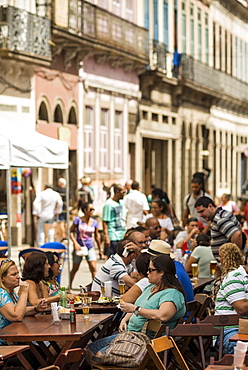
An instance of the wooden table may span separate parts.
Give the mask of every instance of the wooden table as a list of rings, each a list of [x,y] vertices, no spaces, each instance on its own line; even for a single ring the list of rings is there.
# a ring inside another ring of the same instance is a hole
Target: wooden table
[[[24,318],[22,322],[15,322],[0,330],[0,337],[8,343],[19,342],[23,342],[29,345],[33,353],[42,366],[46,366],[50,363],[54,363],[56,365],[59,354],[63,353],[70,348],[84,348],[90,339],[97,339],[102,337],[106,332],[109,325],[113,318],[113,314],[91,314],[89,319],[84,319],[83,315],[77,314],[77,322],[71,325],[70,320],[62,320],[59,324],[54,324],[51,315],[44,315],[28,316]],[[35,340],[47,357],[47,361],[42,357],[35,347],[35,346],[32,342]],[[49,341],[55,351],[55,355],[51,352],[49,348],[45,345],[44,341]],[[64,342],[61,349],[59,346],[59,342]],[[97,338],[92,336],[97,332]],[[98,329],[100,325],[102,328]]]
[[[206,370],[233,370],[233,366],[223,365],[211,365],[207,366],[208,367],[204,369]],[[242,370],[248,370],[248,367],[245,366]]]
[[[243,341],[248,342],[248,334],[242,334],[236,333],[238,334],[235,334],[228,340],[233,341]]]
[[[23,356],[21,352],[28,350],[29,350],[29,346],[27,345],[23,345],[19,346],[17,345],[15,346],[0,346],[0,360],[2,361],[6,360],[10,358],[17,357],[22,364],[25,368],[27,370],[32,369],[32,368],[24,356]]]
[[[210,278],[204,278],[196,279],[195,284],[193,287],[194,293],[194,294],[199,293],[201,293],[203,290],[205,286],[209,284],[215,280],[215,278],[208,277]]]

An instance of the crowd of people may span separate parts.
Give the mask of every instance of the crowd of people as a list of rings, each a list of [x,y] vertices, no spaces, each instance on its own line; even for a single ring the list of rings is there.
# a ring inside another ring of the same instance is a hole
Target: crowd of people
[[[71,283],[80,266],[82,258],[86,258],[92,277],[92,290],[101,292],[101,287],[107,282],[112,282],[112,296],[120,296],[119,284],[120,278],[125,285],[125,293],[121,295],[120,308],[125,315],[120,323],[119,332],[130,331],[141,332],[146,322],[151,319],[159,320],[171,328],[176,326],[179,319],[186,315],[186,303],[194,300],[193,286],[189,276],[193,263],[197,263],[199,279],[210,277],[209,263],[216,260],[216,269],[215,280],[205,287],[204,292],[212,297],[212,309],[215,314],[233,314],[248,315],[248,256],[246,252],[247,242],[246,236],[239,221],[243,217],[236,203],[230,200],[230,196],[226,194],[222,196],[220,206],[216,206],[212,198],[205,190],[200,178],[193,177],[191,183],[191,193],[185,196],[181,229],[167,194],[153,185],[151,194],[147,197],[141,192],[137,181],[127,182],[126,186],[114,183],[113,191],[104,204],[102,215],[102,239],[100,235],[98,222],[94,216],[94,197],[88,183],[82,186],[77,214],[74,218],[70,227],[70,237],[73,244],[73,264],[70,276]],[[14,321],[21,321],[25,315],[34,315],[46,309],[53,302],[60,302],[60,288],[57,278],[61,271],[61,263],[57,253],[47,252],[32,252],[24,263],[21,280],[15,261],[3,260],[0,266],[0,330]],[[52,221],[54,217],[65,212],[62,199],[48,184],[34,202],[34,214],[38,221],[38,239],[42,244],[44,235],[39,232],[44,223]],[[87,360],[90,365],[94,358],[103,356],[110,343],[118,334],[104,338],[89,345],[87,349]],[[224,353],[233,353],[233,343],[228,340],[238,330],[237,326],[224,330]],[[97,258],[95,244],[98,248],[100,257],[106,256],[101,268],[97,271],[96,264]],[[32,354],[26,350],[25,356],[32,360]],[[69,295],[68,299],[74,299],[73,295]],[[60,221],[66,221],[61,215]],[[6,344],[1,340],[0,345]],[[64,186],[65,182],[59,181]]]

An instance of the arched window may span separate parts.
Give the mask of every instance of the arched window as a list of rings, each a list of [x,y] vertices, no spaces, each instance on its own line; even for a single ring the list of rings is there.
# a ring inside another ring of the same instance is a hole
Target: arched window
[[[44,102],[42,102],[39,109],[38,118],[40,120],[47,121],[48,123],[48,113],[46,105]]]
[[[71,107],[69,114],[68,121],[69,124],[74,124],[76,125],[77,123],[76,112],[74,107]]]
[[[54,116],[54,122],[63,123],[63,116],[62,111],[60,105],[57,105],[55,109]]]

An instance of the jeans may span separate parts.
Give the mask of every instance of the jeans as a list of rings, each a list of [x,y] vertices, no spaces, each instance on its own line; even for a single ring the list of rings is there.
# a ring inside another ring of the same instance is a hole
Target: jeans
[[[110,244],[110,249],[109,253],[111,253],[108,255],[112,255],[116,253],[116,248],[119,241],[111,241]]]
[[[234,347],[238,344],[235,342],[230,342],[229,340],[233,335],[238,333],[238,328],[226,328],[228,329],[224,329],[223,348],[223,355],[226,354],[233,354],[234,352]],[[216,346],[219,350],[220,339],[218,336],[216,342]]]
[[[40,217],[38,220],[37,240],[38,246],[40,246],[45,243],[45,238],[44,225],[47,224],[53,224],[54,220],[49,220],[45,218]],[[48,242],[54,242],[54,227],[50,227],[52,228],[48,230]]]

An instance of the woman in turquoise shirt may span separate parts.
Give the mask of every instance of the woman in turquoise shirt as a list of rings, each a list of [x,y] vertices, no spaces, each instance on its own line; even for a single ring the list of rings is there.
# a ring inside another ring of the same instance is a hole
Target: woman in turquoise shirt
[[[185,297],[183,289],[175,274],[175,266],[173,261],[169,255],[160,255],[152,258],[148,270],[148,279],[150,283],[145,289],[140,297],[136,300],[135,304],[123,302],[119,303],[122,311],[127,313],[122,320],[119,327],[119,332],[122,332],[126,330],[141,332],[142,329],[146,321],[152,319],[159,320],[171,328],[175,327],[179,319],[184,316],[186,309]],[[117,336],[115,335],[109,337],[103,338],[92,343],[88,346],[87,355],[87,362],[91,364],[93,355],[101,357],[108,347],[109,343]]]

